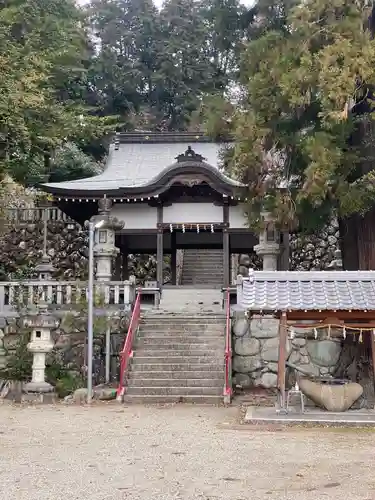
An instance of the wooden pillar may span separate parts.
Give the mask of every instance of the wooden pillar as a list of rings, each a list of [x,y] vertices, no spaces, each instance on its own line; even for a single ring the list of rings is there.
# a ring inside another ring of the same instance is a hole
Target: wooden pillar
[[[163,232],[164,234],[163,225],[163,206],[158,204],[157,209],[157,246],[156,244],[157,250],[157,282],[159,287],[163,287]]]
[[[289,259],[290,255],[289,236],[289,232],[284,230],[281,234],[281,240],[280,253],[278,265],[278,270],[287,271],[289,270]]]
[[[129,278],[128,258],[128,254],[127,249],[124,249],[122,255],[121,253],[122,259],[122,280],[128,280]]]
[[[172,285],[177,285],[177,262],[176,237],[176,233],[174,230],[171,234],[171,281]]]
[[[370,342],[371,346],[372,362],[373,374],[373,378],[374,388],[375,390],[375,331],[371,331],[373,332],[369,332],[371,340]]]
[[[280,408],[285,409],[286,407],[285,388],[286,390],[286,355],[287,333],[287,313],[283,311],[279,324],[279,343],[278,368],[277,385],[279,393],[280,403]]]
[[[158,228],[157,235],[157,282],[159,287],[163,287],[163,230],[162,228]]]
[[[229,234],[227,228],[223,228],[223,262],[224,272],[223,281],[224,281],[223,285],[225,288],[229,287],[230,283],[230,247]]]
[[[113,272],[113,277],[114,281],[121,281],[122,277],[122,254],[120,253],[116,256],[114,269]]]
[[[228,230],[229,226],[229,205],[226,203],[224,203],[223,208],[223,222],[224,226],[223,231],[223,266],[224,268],[223,285],[226,289],[230,284],[230,243]]]

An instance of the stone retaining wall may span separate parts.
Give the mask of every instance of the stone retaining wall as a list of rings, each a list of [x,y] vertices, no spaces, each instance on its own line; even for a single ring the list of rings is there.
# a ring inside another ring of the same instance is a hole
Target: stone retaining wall
[[[278,332],[279,320],[266,316],[261,319],[248,320],[243,313],[236,313],[232,321],[233,345],[234,356],[233,360],[234,384],[243,388],[261,387],[267,389],[276,387],[277,380],[278,347],[279,343]],[[295,330],[295,338],[287,341],[287,360],[312,376],[325,376],[334,372],[339,359],[342,347],[342,341],[324,338],[324,334],[320,333],[320,338],[316,340],[310,329]]]
[[[54,344],[53,351],[47,355],[46,363],[65,370],[73,377],[85,377],[86,344],[87,334],[85,325],[86,321],[85,317],[80,317],[77,323],[72,314],[70,318],[66,321],[62,321],[59,327],[53,331],[51,336]],[[111,331],[111,352],[115,356],[122,348],[129,321],[127,315],[120,318],[111,318],[110,323],[106,323],[102,328],[96,327],[94,321],[94,329],[99,331],[94,336],[94,379],[95,383],[103,382],[105,362],[105,333],[106,325],[110,325]],[[24,318],[0,318],[0,370],[4,369],[8,362],[18,349],[23,335],[27,340],[30,335],[23,327]],[[114,376],[118,366],[118,360],[114,358],[112,369]],[[22,353],[26,360],[27,355],[26,351]]]

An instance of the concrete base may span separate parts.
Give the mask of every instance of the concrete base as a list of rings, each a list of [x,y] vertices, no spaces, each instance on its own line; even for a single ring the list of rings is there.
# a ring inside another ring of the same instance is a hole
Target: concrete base
[[[306,409],[305,413],[301,413],[299,409],[291,407],[288,414],[277,413],[276,408],[268,407],[247,407],[244,423],[251,424],[267,425],[272,424],[287,425],[291,426],[296,425],[332,427],[375,427],[375,410],[349,410],[346,412],[334,413],[336,412],[329,412],[315,408],[311,409]]]
[[[56,394],[57,393],[52,392],[46,393],[30,393],[30,392],[22,395],[21,402],[25,403],[40,404],[54,404],[57,402],[58,398]]]

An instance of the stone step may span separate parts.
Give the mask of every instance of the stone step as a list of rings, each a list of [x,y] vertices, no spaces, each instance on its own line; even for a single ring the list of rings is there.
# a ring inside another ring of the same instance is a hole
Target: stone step
[[[198,379],[196,380],[220,379],[224,379],[224,370],[213,370],[196,371],[192,370],[188,371],[173,371],[169,370],[159,371],[141,371],[137,369],[134,371],[130,370],[129,375],[129,379],[136,380],[154,379],[175,380],[183,379],[187,380],[191,380]]]
[[[213,363],[203,362],[205,363],[196,363],[191,360],[182,362],[171,362],[170,360],[166,361],[164,358],[162,362],[156,362],[148,358],[144,361],[136,360],[134,357],[132,361],[131,371],[156,371],[167,372],[171,371],[184,372],[190,371],[199,372],[209,372],[213,370],[217,370],[220,365],[219,365],[217,361]],[[223,359],[222,366],[224,371],[224,357]]]
[[[195,395],[130,395],[124,395],[124,403],[133,404],[163,404],[182,403],[186,403],[208,405],[219,405],[223,403],[223,396],[213,396],[205,395],[203,396]]]
[[[172,342],[168,342],[168,339],[157,339],[155,342],[155,336],[153,342],[152,339],[142,337],[138,337],[134,345],[137,350],[165,350],[169,351],[174,350],[195,350],[203,352],[212,351],[216,350],[221,348],[224,343],[224,335],[223,338],[218,337],[210,342],[202,343],[204,342],[195,342],[194,337],[193,339],[189,338],[185,339],[187,341],[179,342],[174,341]]]
[[[207,272],[212,270],[217,272],[221,270],[223,270],[223,264],[222,260],[210,259],[210,261],[208,262],[200,261],[199,259],[195,261],[193,259],[189,262],[184,262],[183,267],[183,273],[187,271],[188,270],[190,271],[201,270],[207,273]]]
[[[220,355],[221,354],[194,355],[190,355],[181,352],[180,354],[174,353],[174,355],[170,355],[165,353],[163,356],[161,352],[159,356],[152,355],[150,356],[140,355],[134,350],[133,362],[134,366],[139,365],[150,363],[160,364],[165,363],[172,364],[176,364],[184,362],[186,363],[206,365],[212,365],[221,360],[221,355],[224,360],[224,352]]]
[[[140,323],[140,330],[150,332],[155,331],[166,332],[170,332],[174,331],[179,332],[199,331],[203,330],[208,333],[209,332],[215,333],[221,330],[224,326],[224,322],[222,321],[218,323],[211,323],[207,324],[203,322],[198,322],[194,324],[190,324],[178,323],[169,324],[165,322],[154,322]]]
[[[135,345],[147,345],[151,346],[168,344],[167,345],[175,344],[180,345],[180,344],[209,345],[221,345],[224,340],[225,334],[224,329],[215,335],[213,333],[207,334],[204,331],[190,332],[152,331],[148,332],[141,331],[137,337]]]
[[[223,355],[224,355],[224,343],[222,346],[206,348],[193,348],[185,346],[175,348],[165,348],[141,347],[136,347],[134,351],[134,358],[138,359],[139,357],[156,359],[164,357],[168,360],[172,358],[182,357],[183,358],[191,359],[191,357],[200,357],[204,358],[204,362],[208,358],[216,359]]]
[[[189,379],[185,378],[178,379],[174,378],[159,378],[152,379],[150,378],[142,379],[137,376],[133,377],[128,377],[128,387],[196,387],[214,387],[223,389],[224,381],[224,377],[220,378],[212,378],[208,379],[202,378]]]
[[[159,337],[139,337],[138,335],[135,346],[137,350],[142,348],[153,349],[177,349],[181,348],[198,349],[210,349],[222,346],[223,342],[220,341],[220,337],[206,338],[208,337],[203,338],[175,337],[171,338]]]
[[[134,395],[179,395],[183,394],[185,396],[191,395],[204,396],[208,395],[211,396],[220,396],[223,392],[223,387],[178,387],[148,386],[128,386],[126,392],[127,396]]]
[[[172,324],[194,325],[209,324],[216,325],[221,323],[225,318],[225,313],[219,314],[215,313],[211,314],[199,314],[191,316],[175,313],[166,314],[164,310],[159,313],[153,311],[144,315],[141,319],[141,324],[147,320],[147,324],[159,324],[163,323]]]
[[[203,322],[198,322],[194,324],[190,324],[178,323],[169,324],[165,322],[154,322],[140,323],[140,331],[154,332],[173,332],[173,331],[182,333],[204,331],[208,333],[211,332],[214,334],[220,331],[225,327],[225,323],[221,321],[217,323],[211,323],[207,324]]]

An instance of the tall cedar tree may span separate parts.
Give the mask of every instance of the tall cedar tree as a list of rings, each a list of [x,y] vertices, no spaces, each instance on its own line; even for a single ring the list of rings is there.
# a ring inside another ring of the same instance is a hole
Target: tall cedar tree
[[[365,145],[362,131],[371,129],[371,90],[375,82],[375,43],[368,23],[372,7],[368,1],[325,0],[285,1],[260,0],[253,11],[253,22],[249,29],[253,40],[248,43],[242,57],[241,78],[243,101],[234,121],[236,140],[232,170],[249,185],[250,212],[254,214],[254,222],[259,221],[259,211],[261,207],[273,210],[281,225],[309,229],[320,227],[334,211],[343,221],[354,214],[356,222],[367,227],[369,218],[373,221],[372,209],[375,198],[372,134],[367,134]],[[362,268],[375,268],[375,245],[371,245],[373,256],[362,254],[350,265]],[[281,191],[279,187],[285,184],[286,180],[289,186]],[[364,238],[371,238],[368,232]],[[370,240],[375,241],[375,233]]]
[[[136,128],[159,130],[187,130],[191,125],[192,116],[207,95],[223,94],[231,83],[238,68],[239,47],[246,31],[242,24],[245,10],[238,0],[166,0],[161,10],[157,10],[152,0],[92,0],[88,10],[93,33],[97,41],[97,53],[90,73],[93,85],[97,92],[97,105],[102,114],[121,114],[125,129]]]

